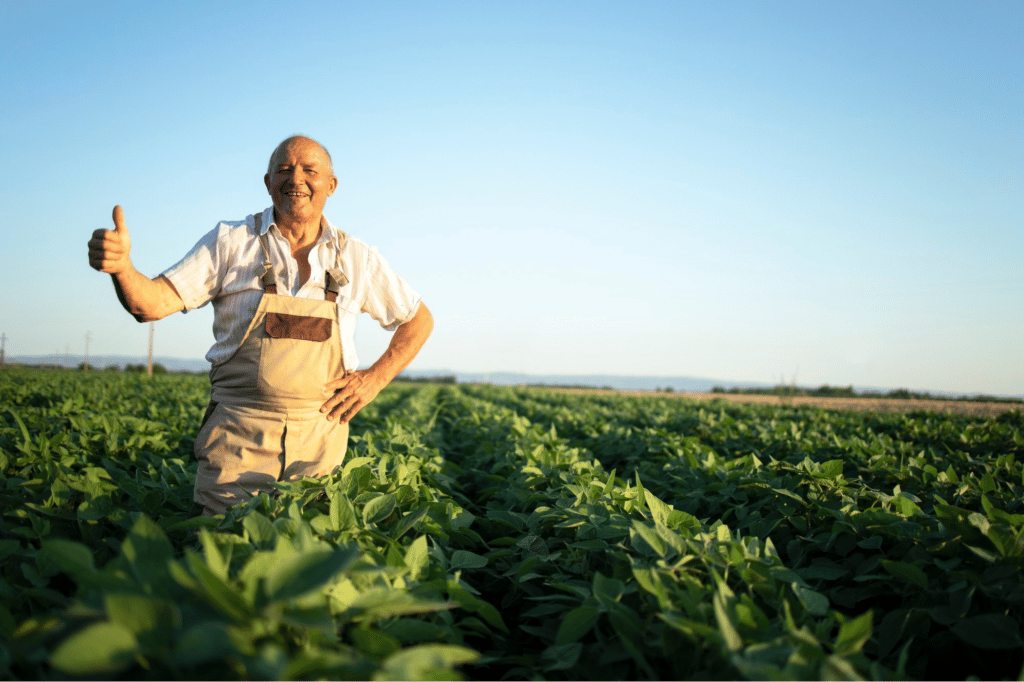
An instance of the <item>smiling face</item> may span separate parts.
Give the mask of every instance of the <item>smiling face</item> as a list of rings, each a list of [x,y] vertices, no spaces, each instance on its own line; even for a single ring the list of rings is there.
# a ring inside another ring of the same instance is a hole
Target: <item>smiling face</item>
[[[301,136],[284,141],[273,154],[268,172],[264,179],[268,191],[272,198],[275,209],[276,219],[291,222],[319,221],[327,198],[333,194],[337,186],[337,179],[334,175],[330,157],[322,147],[312,140]]]

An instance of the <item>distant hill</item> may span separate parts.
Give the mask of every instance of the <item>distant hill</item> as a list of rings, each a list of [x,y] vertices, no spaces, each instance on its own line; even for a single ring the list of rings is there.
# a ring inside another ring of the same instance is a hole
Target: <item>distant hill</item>
[[[639,390],[650,391],[669,388],[676,392],[709,392],[716,386],[727,390],[737,388],[768,389],[777,385],[762,382],[734,381],[685,376],[637,376],[604,374],[586,375],[552,374],[534,374],[511,372],[496,372],[486,373],[446,370],[407,370],[401,374],[410,377],[442,377],[455,376],[458,383],[488,383],[498,385],[531,385],[604,387],[620,390]],[[885,394],[896,387],[852,386],[856,393],[874,392]],[[928,391],[931,395],[955,398],[977,395],[959,392]],[[1024,398],[1024,395],[1007,395],[997,396],[1007,398]],[[813,390],[819,386],[797,386],[797,388]]]
[[[85,359],[84,355],[62,354],[52,354],[35,356],[12,356],[7,359],[11,364],[44,365],[74,368],[80,365]],[[209,371],[209,362],[204,359],[198,360],[158,356],[153,358],[154,364],[160,364],[169,371],[180,371],[205,373]],[[114,365],[122,369],[127,365],[146,364],[147,358],[135,356],[89,355],[89,366],[101,369]]]
[[[721,386],[727,388],[735,386],[759,386],[763,384],[740,383],[696,377],[664,376],[633,376],[604,374],[586,375],[554,374],[533,374],[514,372],[495,372],[485,373],[463,372],[451,370],[411,370],[402,373],[412,377],[429,376],[455,376],[459,383],[488,383],[498,385],[520,385],[539,384],[555,386],[574,386],[605,387],[621,390],[651,390],[669,388],[676,391],[705,392],[716,386]]]
[[[775,384],[759,382],[741,382],[690,376],[638,376],[607,374],[577,375],[569,374],[532,374],[520,372],[465,372],[447,369],[415,369],[402,372],[402,376],[410,378],[437,377],[454,377],[458,383],[488,383],[498,385],[532,385],[606,387],[618,390],[637,390],[650,391],[669,388],[676,392],[709,392],[716,386],[724,389],[743,388],[772,388]],[[83,355],[50,354],[37,356],[10,356],[7,361],[14,364],[49,365],[75,368],[85,360]],[[154,363],[159,363],[171,372],[182,371],[204,373],[209,372],[209,363],[204,359],[189,359],[159,356],[154,358]],[[145,357],[100,355],[89,357],[90,365],[101,369],[114,364],[122,369],[129,364],[145,364]],[[853,386],[856,393],[873,392],[886,393],[898,387]],[[976,395],[956,392],[927,391],[935,396],[964,397]],[[1000,395],[999,397],[1024,398],[1024,395]],[[818,386],[798,386],[798,388],[813,389]]]

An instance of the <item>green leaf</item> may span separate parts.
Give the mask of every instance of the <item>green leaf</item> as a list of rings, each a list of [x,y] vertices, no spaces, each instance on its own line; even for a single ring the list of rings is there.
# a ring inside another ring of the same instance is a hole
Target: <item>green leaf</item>
[[[643,489],[643,493],[645,501],[651,513],[652,517],[656,524],[667,526],[669,517],[673,510],[671,506],[666,504],[655,496],[649,490]]]
[[[210,569],[200,557],[191,550],[186,550],[185,560],[194,579],[193,585],[196,591],[206,596],[215,608],[236,622],[240,623],[248,620],[251,614],[251,609],[239,592]],[[189,586],[183,576],[175,575],[175,581],[184,586]]]
[[[249,541],[261,547],[272,547],[277,537],[277,530],[269,519],[265,516],[257,511],[252,511],[243,518],[243,527],[248,536]]]
[[[802,586],[798,584],[793,584],[793,590],[799,600],[806,610],[813,615],[819,616],[823,616],[827,614],[830,603],[827,597],[816,591]]]
[[[625,592],[625,583],[616,579],[604,577],[600,572],[595,572],[593,580],[593,595],[603,605],[608,606],[612,603],[617,602]]]
[[[349,634],[358,650],[374,658],[384,658],[393,654],[401,648],[400,642],[392,636],[366,626],[349,629]]]
[[[455,550],[451,556],[449,563],[449,570],[457,570],[467,568],[483,568],[489,563],[486,557],[464,550]]]
[[[410,593],[397,591],[389,588],[373,588],[357,594],[349,600],[345,612],[341,615],[341,619],[359,622],[371,622],[399,616],[445,611],[461,605],[458,601],[442,601],[422,598]],[[473,596],[463,590],[464,595]]]
[[[835,650],[841,656],[850,656],[860,652],[863,646],[872,635],[873,631],[872,625],[873,617],[873,612],[869,610],[860,616],[841,625],[839,634],[836,641]]]
[[[1006,526],[1000,525],[993,525],[986,531],[986,536],[999,552],[1001,556],[1006,557],[1018,556],[1022,550],[1021,544],[1012,532]]]
[[[805,568],[799,569],[800,576],[806,580],[816,580],[821,579],[829,581],[833,581],[849,573],[849,569],[834,565],[813,565]]]
[[[209,662],[222,661],[236,650],[225,623],[207,621],[194,626],[186,630],[170,653],[169,657],[176,666],[186,667],[197,666]]]
[[[396,618],[382,625],[386,633],[407,644],[428,642],[434,640],[439,641],[447,639],[451,633],[449,628],[434,624],[423,620],[411,618]]]
[[[578,642],[573,642],[566,644],[558,644],[550,646],[543,651],[542,656],[544,660],[551,660],[555,662],[542,668],[546,671],[557,670],[566,670],[576,665],[583,650],[583,646]]]
[[[266,576],[267,592],[270,600],[284,600],[300,596],[321,588],[337,575],[353,564],[360,555],[358,547],[343,546],[330,551],[283,552],[275,556],[276,561]]]
[[[8,408],[7,412],[14,418],[20,429],[23,439],[22,449],[28,454],[31,452],[31,445],[32,439],[25,424],[15,411],[12,409]]]
[[[138,650],[138,644],[133,634],[123,626],[115,623],[99,622],[86,627],[68,638],[58,646],[50,658],[51,665],[62,672],[73,675],[88,676],[117,673],[131,665]]]
[[[660,536],[655,529],[634,518],[630,530],[630,538],[632,547],[643,554],[653,554],[660,557],[665,557],[667,553],[667,549],[664,541]]]
[[[645,490],[641,482],[639,471],[635,471],[636,486],[638,490],[638,494],[636,499],[638,504],[638,509],[641,513],[644,511],[646,499]]]
[[[121,545],[122,556],[129,562],[137,582],[150,588],[156,593],[165,593],[169,582],[168,564],[174,559],[174,550],[164,531],[153,521],[145,515],[140,516]]]
[[[743,641],[730,616],[728,608],[727,598],[720,587],[713,596],[713,609],[719,630],[726,644],[730,651],[740,651],[743,647]]]
[[[467,611],[478,614],[488,623],[506,633],[509,632],[499,612],[493,605],[474,596],[453,581],[449,581],[449,598]]]
[[[87,581],[96,574],[93,551],[80,543],[58,538],[49,538],[42,540],[40,549],[37,553],[37,563],[42,559],[48,561],[80,583]]]
[[[423,644],[398,651],[384,661],[381,672],[374,679],[401,680],[446,679],[451,675],[453,666],[472,662],[480,657],[479,653],[466,647],[444,644]]]
[[[616,603],[609,609],[608,616],[613,629],[618,637],[618,641],[630,654],[649,679],[656,679],[658,676],[647,661],[639,646],[645,641],[643,627],[636,613],[622,604]]]
[[[899,514],[908,517],[912,517],[916,515],[924,515],[924,513],[917,504],[908,498],[902,495],[892,498],[892,504]]]
[[[418,510],[410,512],[401,518],[392,530],[390,535],[394,539],[398,539],[405,533],[411,529],[421,520],[426,517],[429,511],[428,507],[423,507]]]
[[[355,510],[348,496],[343,491],[337,491],[331,498],[329,513],[331,528],[337,531],[343,531],[357,526],[357,519]]]
[[[397,505],[394,494],[385,494],[368,501],[363,509],[363,519],[364,525],[374,524],[384,520],[393,512]]]
[[[98,483],[89,484],[88,498],[79,505],[77,511],[78,518],[84,521],[98,521],[108,517],[114,512],[114,505],[109,495],[102,492]]]
[[[641,589],[655,596],[661,609],[665,610],[669,608],[671,604],[665,585],[662,582],[658,572],[656,569],[637,566],[635,562],[631,567],[633,575]]]
[[[827,478],[834,479],[841,478],[843,470],[843,460],[835,459],[837,460],[829,460],[821,464],[821,471]]]
[[[223,581],[227,581],[230,567],[230,556],[232,551],[230,547],[226,549],[228,556],[223,556],[213,534],[204,528],[199,535],[207,568]]]
[[[429,555],[427,543],[427,537],[425,535],[417,537],[406,551],[405,558],[405,563],[410,569],[410,578],[413,580],[418,580],[427,572],[429,564]]]
[[[916,584],[923,589],[927,589],[928,585],[928,580],[926,574],[917,566],[913,564],[898,561],[882,560],[882,565],[890,574]]]
[[[615,481],[616,469],[613,469],[609,475],[607,480],[603,489],[603,496],[607,496],[612,490],[614,486]]]
[[[526,523],[518,516],[511,512],[500,510],[488,510],[487,514],[487,518],[496,521],[509,525],[517,530],[522,531],[526,529]]]
[[[20,544],[17,540],[11,539],[0,540],[0,560],[3,560],[12,555],[20,550]],[[44,545],[49,541],[44,539],[43,543]]]
[[[348,476],[353,469],[366,465],[372,464],[374,460],[368,457],[356,457],[346,462],[342,471],[343,478]]]
[[[837,655],[829,655],[822,663],[820,671],[820,678],[824,680],[858,680],[863,679],[851,662]]]
[[[560,624],[555,640],[555,644],[562,645],[577,641],[587,634],[597,621],[601,612],[590,606],[580,606],[566,613]]]
[[[180,624],[180,616],[174,604],[168,600],[133,594],[108,593],[103,596],[104,607],[111,622],[118,624],[134,634],[142,644],[150,646],[164,644],[170,638],[172,630]]]
[[[1019,621],[1004,614],[985,614],[964,619],[953,625],[951,629],[956,635],[969,644],[980,649],[997,650],[1018,648],[1022,646]]]

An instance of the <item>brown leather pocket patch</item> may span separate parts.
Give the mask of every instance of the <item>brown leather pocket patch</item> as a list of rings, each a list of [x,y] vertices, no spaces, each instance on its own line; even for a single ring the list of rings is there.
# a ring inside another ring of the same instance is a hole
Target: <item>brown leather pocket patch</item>
[[[304,316],[273,312],[267,312],[265,327],[268,336],[275,338],[283,338],[322,342],[330,338],[332,328],[330,318],[325,318]]]

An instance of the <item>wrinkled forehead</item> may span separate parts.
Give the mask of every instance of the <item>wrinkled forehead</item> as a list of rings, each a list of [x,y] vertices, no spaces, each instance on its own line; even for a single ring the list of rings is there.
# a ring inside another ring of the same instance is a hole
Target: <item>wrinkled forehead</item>
[[[274,151],[271,157],[268,172],[272,172],[275,166],[290,162],[316,163],[320,165],[325,166],[333,171],[333,166],[330,155],[324,147],[315,141],[305,137],[286,138]]]

